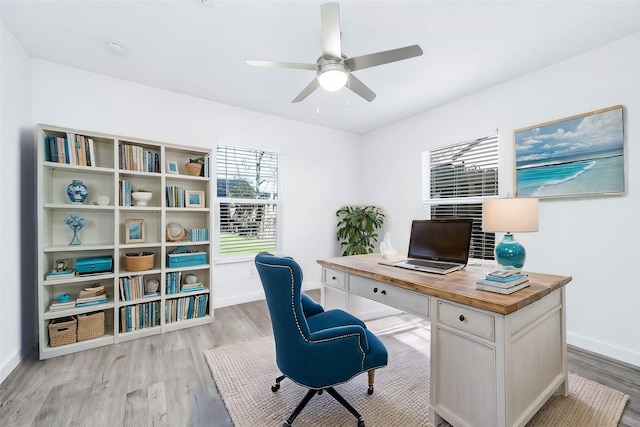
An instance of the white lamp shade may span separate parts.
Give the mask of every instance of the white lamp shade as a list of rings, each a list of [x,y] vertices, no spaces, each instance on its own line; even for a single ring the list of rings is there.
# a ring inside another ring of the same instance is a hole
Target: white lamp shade
[[[506,198],[504,199],[493,199],[483,201],[482,228],[484,232],[533,232],[538,231],[538,198]]]
[[[320,73],[319,73],[317,77],[320,85],[322,88],[330,92],[334,92],[344,87],[346,83],[348,78],[348,74],[342,69],[329,69]]]

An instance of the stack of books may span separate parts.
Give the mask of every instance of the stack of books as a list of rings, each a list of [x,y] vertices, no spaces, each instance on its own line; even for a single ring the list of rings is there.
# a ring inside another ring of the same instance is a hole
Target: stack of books
[[[75,276],[75,271],[72,269],[67,269],[63,270],[53,270],[49,273],[47,274],[46,279],[47,280],[53,280],[64,279],[69,278]]]
[[[76,304],[76,300],[69,300],[71,301],[64,302],[60,302],[56,301],[51,303],[49,309],[51,311],[59,311],[64,310],[71,309],[75,308]]]
[[[503,294],[511,294],[530,285],[528,275],[504,270],[499,270],[490,273],[485,276],[485,279],[476,280],[476,289]]]
[[[108,296],[104,286],[100,285],[101,286],[96,286],[85,288],[81,291],[76,301],[76,307],[81,307],[99,304],[108,303]]]
[[[181,285],[181,292],[187,292],[203,290],[205,288],[204,287],[202,283],[198,283],[186,284],[186,283]]]

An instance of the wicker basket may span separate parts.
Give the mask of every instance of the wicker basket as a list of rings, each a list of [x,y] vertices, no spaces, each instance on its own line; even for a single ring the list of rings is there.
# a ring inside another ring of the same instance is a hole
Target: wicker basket
[[[79,342],[103,336],[105,332],[105,315],[104,311],[92,312],[94,313],[81,314],[77,316],[77,341]]]
[[[125,254],[124,259],[124,266],[127,271],[138,271],[149,270],[153,268],[154,264],[154,260],[155,254],[152,252],[139,252],[137,253],[129,253]]]
[[[51,320],[48,326],[49,332],[49,345],[52,347],[75,343],[77,339],[77,321],[75,317],[70,316]]]
[[[200,176],[202,169],[203,165],[200,163],[190,162],[185,164],[185,166],[187,170],[188,175],[195,176]]]

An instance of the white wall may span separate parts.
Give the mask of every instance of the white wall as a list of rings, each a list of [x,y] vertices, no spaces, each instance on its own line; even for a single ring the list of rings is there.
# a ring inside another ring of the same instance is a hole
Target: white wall
[[[357,179],[359,175],[360,149],[361,137],[351,134],[266,115],[61,66],[41,60],[32,60],[33,123],[41,123],[173,143],[214,148],[216,143],[265,149],[281,153],[283,160],[283,184],[282,193],[284,204],[284,253],[296,258],[305,272],[306,286],[319,286],[320,268],[315,261],[320,258],[339,255],[335,234],[335,212],[341,205],[357,198]],[[217,307],[263,298],[262,288],[252,261],[216,265],[214,272],[214,302]]]
[[[35,168],[35,155],[31,120],[29,58],[25,51],[0,21],[0,133],[3,161],[0,170],[0,182],[4,183],[2,191],[2,243],[0,253],[2,264],[0,271],[0,376],[0,383],[15,368],[37,341],[36,310],[35,261]]]
[[[486,135],[492,129],[499,129],[500,147],[500,195],[513,194],[514,174],[513,130],[619,104],[624,105],[627,192],[624,196],[540,201],[540,232],[516,236],[528,250],[525,269],[572,276],[573,280],[567,287],[567,321],[568,343],[640,366],[640,322],[637,316],[640,292],[634,268],[640,260],[640,222],[638,216],[640,197],[640,151],[638,147],[640,132],[640,33],[598,49],[419,115],[366,136],[363,147],[363,164],[377,167],[363,168],[364,200],[382,206],[387,214],[386,230],[390,232],[396,249],[406,252],[410,220],[424,216],[420,203],[421,191],[421,174],[420,153],[430,148]]]

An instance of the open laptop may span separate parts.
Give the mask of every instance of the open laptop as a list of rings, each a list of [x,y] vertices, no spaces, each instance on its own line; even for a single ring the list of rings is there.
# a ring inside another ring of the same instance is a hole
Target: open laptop
[[[414,220],[412,224],[409,244],[408,259],[394,263],[393,266],[414,270],[440,274],[447,274],[464,268],[468,262],[473,219],[436,219],[434,220]]]

